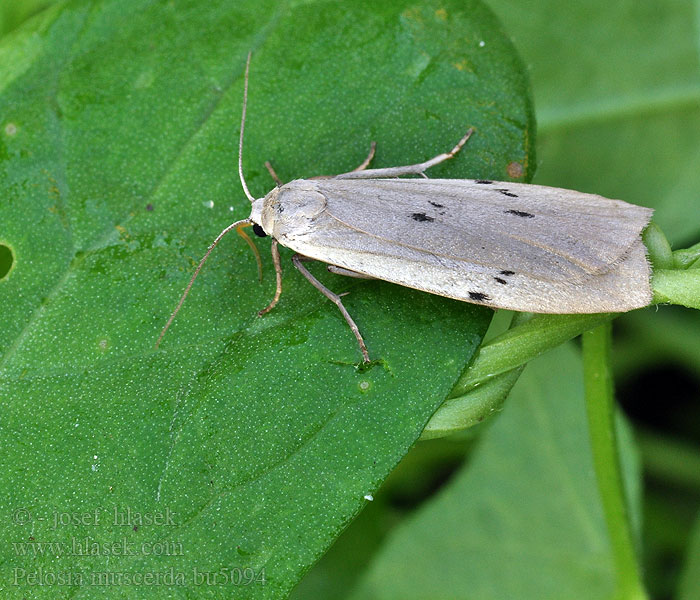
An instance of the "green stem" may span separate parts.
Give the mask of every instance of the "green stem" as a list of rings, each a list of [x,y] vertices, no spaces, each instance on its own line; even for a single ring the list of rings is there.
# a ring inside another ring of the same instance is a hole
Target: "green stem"
[[[561,315],[538,314],[528,319],[524,313],[515,313],[513,328],[492,339],[481,347],[471,364],[464,371],[445,402],[433,416],[425,428],[420,439],[431,439],[446,436],[477,424],[499,409],[526,363],[530,360],[589,329],[612,319],[614,315],[608,314]]]
[[[584,382],[592,455],[599,491],[607,525],[616,572],[616,591],[615,598],[619,600],[646,599],[647,595],[642,582],[641,571],[636,553],[623,484],[615,425],[615,413],[612,378],[610,366],[611,323],[605,323],[583,334]]]

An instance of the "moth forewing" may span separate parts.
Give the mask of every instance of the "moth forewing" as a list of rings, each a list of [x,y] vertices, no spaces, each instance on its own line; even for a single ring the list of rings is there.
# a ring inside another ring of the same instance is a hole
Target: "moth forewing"
[[[269,194],[262,210],[262,226],[282,244],[303,255],[362,274],[439,295],[498,308],[545,313],[575,313],[624,312],[650,303],[649,267],[640,234],[650,219],[652,210],[603,197],[542,186],[480,180],[374,179],[356,180],[342,179],[296,180]]]

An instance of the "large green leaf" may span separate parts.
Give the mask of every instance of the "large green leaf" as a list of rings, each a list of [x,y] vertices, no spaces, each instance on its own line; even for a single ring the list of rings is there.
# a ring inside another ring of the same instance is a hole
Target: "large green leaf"
[[[12,251],[13,267],[0,283],[3,314],[0,347],[1,540],[3,597],[276,597],[284,595],[353,517],[417,437],[477,347],[491,315],[488,310],[377,282],[356,282],[314,270],[334,291],[353,291],[344,301],[365,335],[375,366],[358,371],[359,353],[353,337],[335,307],[287,267],[281,304],[262,320],[254,314],[271,299],[275,283],[267,261],[263,286],[255,282],[255,263],[241,240],[226,239],[211,258],[160,350],[153,349],[155,339],[206,246],[225,225],[249,213],[235,170],[245,55],[253,48],[244,168],[253,194],[262,195],[271,184],[262,163],[269,158],[283,179],[349,170],[364,158],[372,139],[378,142],[377,167],[415,162],[450,148],[470,125],[478,131],[462,154],[432,175],[504,178],[519,171],[529,179],[533,130],[525,77],[515,53],[491,14],[477,1],[422,2],[157,2],[115,1],[68,3],[27,24],[0,45],[0,190],[0,243]],[[114,523],[113,510],[158,514],[166,523]],[[234,568],[266,579],[236,586]],[[171,544],[169,554],[144,551],[154,542]],[[122,542],[132,554],[120,556],[103,544]],[[76,554],[84,540],[102,545]],[[218,578],[197,579],[194,573],[218,573]]]

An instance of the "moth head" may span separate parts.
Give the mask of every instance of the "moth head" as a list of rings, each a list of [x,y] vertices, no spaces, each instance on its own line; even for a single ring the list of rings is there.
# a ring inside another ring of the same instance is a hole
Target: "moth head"
[[[265,198],[255,199],[252,203],[251,207],[251,211],[249,219],[252,223],[260,227],[269,235],[269,231],[266,230],[263,224],[263,209],[265,201],[267,196]]]

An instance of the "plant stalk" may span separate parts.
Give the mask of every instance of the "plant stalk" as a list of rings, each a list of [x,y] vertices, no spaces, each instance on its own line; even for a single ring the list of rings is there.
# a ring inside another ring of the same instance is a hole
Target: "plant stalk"
[[[584,385],[593,463],[606,522],[615,566],[616,584],[615,598],[619,600],[646,600],[648,596],[643,584],[641,570],[635,547],[623,483],[615,422],[615,409],[613,391],[613,383],[610,365],[611,323],[607,322],[583,334]]]

